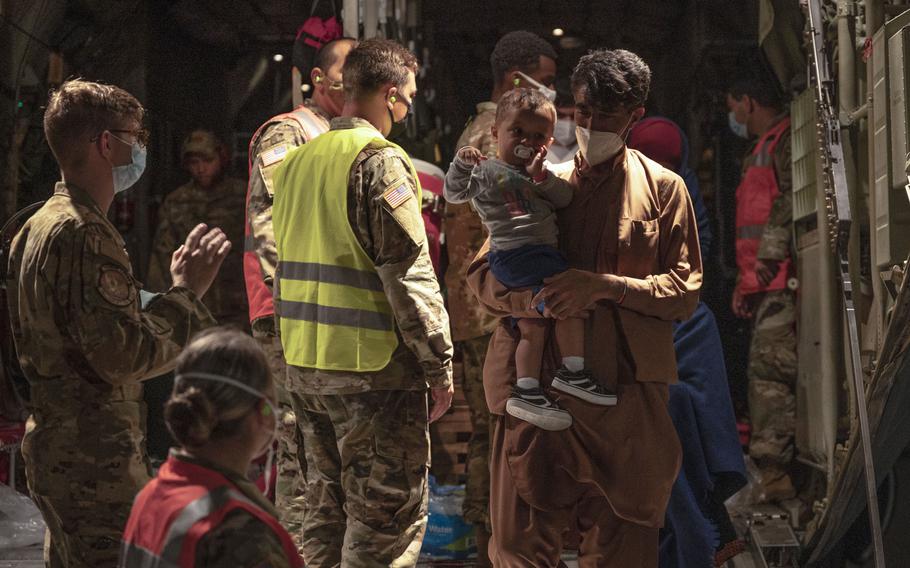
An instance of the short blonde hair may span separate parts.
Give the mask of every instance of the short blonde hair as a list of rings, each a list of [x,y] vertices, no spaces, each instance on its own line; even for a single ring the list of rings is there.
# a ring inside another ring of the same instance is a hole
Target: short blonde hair
[[[78,79],[74,79],[65,82],[55,91],[51,93],[44,117],[44,130],[47,141],[60,167],[79,166],[84,159],[86,143],[107,129],[117,128],[132,120],[141,124],[144,117],[144,108],[134,96],[119,87]]]

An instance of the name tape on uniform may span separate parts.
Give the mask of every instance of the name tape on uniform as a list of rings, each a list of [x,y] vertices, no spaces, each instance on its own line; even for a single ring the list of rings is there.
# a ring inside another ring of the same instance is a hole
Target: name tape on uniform
[[[404,181],[400,181],[402,182],[394,184],[383,195],[383,197],[389,206],[393,209],[395,209],[404,203],[413,196],[413,193]]]

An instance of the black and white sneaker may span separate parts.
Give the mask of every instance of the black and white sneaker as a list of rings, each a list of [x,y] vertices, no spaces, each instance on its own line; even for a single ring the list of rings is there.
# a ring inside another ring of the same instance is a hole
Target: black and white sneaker
[[[615,392],[594,381],[591,372],[587,370],[576,372],[571,371],[564,367],[557,371],[552,382],[551,387],[562,392],[576,397],[596,405],[612,406],[617,404],[617,396]]]
[[[562,409],[555,403],[538,387],[526,389],[515,386],[506,404],[506,412],[510,415],[548,431],[557,431],[564,430],[570,427],[572,423],[572,417],[567,411]]]

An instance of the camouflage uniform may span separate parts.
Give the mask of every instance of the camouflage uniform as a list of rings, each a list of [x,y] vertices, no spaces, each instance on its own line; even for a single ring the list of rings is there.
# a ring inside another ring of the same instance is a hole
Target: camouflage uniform
[[[305,512],[304,483],[306,461],[300,449],[301,435],[288,393],[285,387],[286,367],[273,315],[258,318],[252,322],[252,332],[268,356],[278,392],[279,402],[283,411],[283,418],[279,432],[279,451],[277,456],[276,505],[281,521],[299,547],[302,543],[302,525]],[[251,143],[249,156],[251,165],[247,211],[247,221],[250,225],[250,239],[248,243],[259,259],[263,280],[268,287],[272,288],[277,259],[272,219],[273,190],[271,177],[281,161],[275,161],[265,165],[261,157],[263,153],[284,146],[289,150],[307,143],[307,133],[295,119],[286,118],[279,120],[271,119]],[[318,119],[322,119],[324,130],[328,130],[330,117],[308,98],[304,104]]]
[[[419,201],[411,197],[392,209],[382,195],[404,179],[412,189],[417,185],[397,149],[370,144],[361,151],[352,165],[348,188],[348,215],[351,228],[367,255],[373,260],[396,318],[399,344],[385,369],[368,373],[321,370],[289,366],[288,385],[306,445],[307,514],[305,518],[303,555],[311,567],[345,566],[354,568],[382,566],[415,566],[427,520],[427,474],[430,454],[427,415],[427,389],[451,385],[451,346],[449,324],[429,254]],[[357,118],[335,118],[332,130],[373,126]],[[295,191],[291,186],[277,191]]]
[[[208,309],[186,288],[173,288],[141,309],[139,298],[140,284],[134,279],[123,239],[85,191],[61,181],[48,201],[23,227],[13,242],[7,276],[12,328],[20,361],[31,387],[30,413],[22,448],[30,490],[48,526],[45,559],[48,566],[81,566],[95,568],[116,565],[121,536],[135,495],[150,478],[150,467],[144,448],[146,410],[140,380],[172,370],[176,356],[196,332],[215,323]]]
[[[206,190],[191,181],[167,195],[158,212],[159,223],[154,237],[147,278],[148,289],[156,291],[167,290],[171,285],[170,265],[173,252],[182,244],[191,230],[199,223],[205,223],[210,227],[218,227],[224,232],[232,244],[232,249],[224,261],[221,270],[210,288],[204,296],[203,301],[220,324],[231,324],[248,330],[247,306],[242,277],[242,256],[244,237],[243,212],[246,190],[243,181],[225,176]]]
[[[488,513],[489,487],[490,415],[483,390],[483,366],[491,332],[499,321],[484,310],[468,289],[466,282],[467,270],[486,238],[486,231],[470,203],[446,204],[445,233],[449,263],[445,276],[449,311],[452,315],[452,337],[455,343],[455,357],[461,361],[461,382],[471,417],[472,433],[468,443],[466,495],[462,512],[466,521],[476,524],[484,524],[489,532],[489,517]],[[457,143],[456,147],[473,146],[489,157],[496,157],[497,149],[491,131],[495,118],[497,104],[485,101],[477,106],[477,114],[469,123]]]
[[[754,309],[752,334],[747,374],[749,385],[749,404],[752,427],[750,454],[762,471],[763,483],[768,500],[776,500],[792,497],[794,492],[787,473],[788,466],[794,456],[795,413],[796,409],[795,388],[797,374],[796,291],[784,289],[755,294],[749,300]],[[780,195],[775,199],[761,239],[757,258],[782,261],[792,256],[792,175],[790,133],[788,128],[781,136],[774,153],[774,163]],[[743,169],[749,168],[751,160],[747,159]]]

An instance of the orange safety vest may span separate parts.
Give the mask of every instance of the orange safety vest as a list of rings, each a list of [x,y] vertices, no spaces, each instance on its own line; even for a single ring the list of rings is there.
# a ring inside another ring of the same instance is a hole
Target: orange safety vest
[[[196,547],[203,536],[219,525],[230,512],[243,509],[271,528],[280,542],[291,566],[302,568],[304,565],[290,536],[273,516],[240,492],[232,482],[216,471],[171,456],[160,469],[158,475],[140,492],[135,501],[125,531],[117,568],[193,568],[195,561]]]
[[[783,261],[775,278],[767,286],[763,286],[758,282],[755,272],[757,257],[762,235],[769,218],[774,200],[780,195],[780,191],[774,166],[774,153],[782,133],[790,127],[790,118],[786,117],[762,136],[757,143],[751,155],[752,163],[745,172],[736,192],[736,259],[739,270],[738,291],[744,295],[782,289],[786,288],[792,262],[789,257]]]
[[[246,204],[245,244],[243,258],[243,264],[244,276],[248,299],[250,322],[266,316],[273,316],[275,312],[272,292],[266,284],[259,258],[254,248],[249,213],[250,190],[248,185]],[[252,154],[252,150],[266,128],[274,124],[285,121],[294,121],[303,131],[305,139],[309,141],[327,131],[323,119],[304,106],[300,106],[291,112],[275,116],[258,128],[251,139],[249,147],[248,170],[248,179],[253,180],[253,162],[255,158]]]

